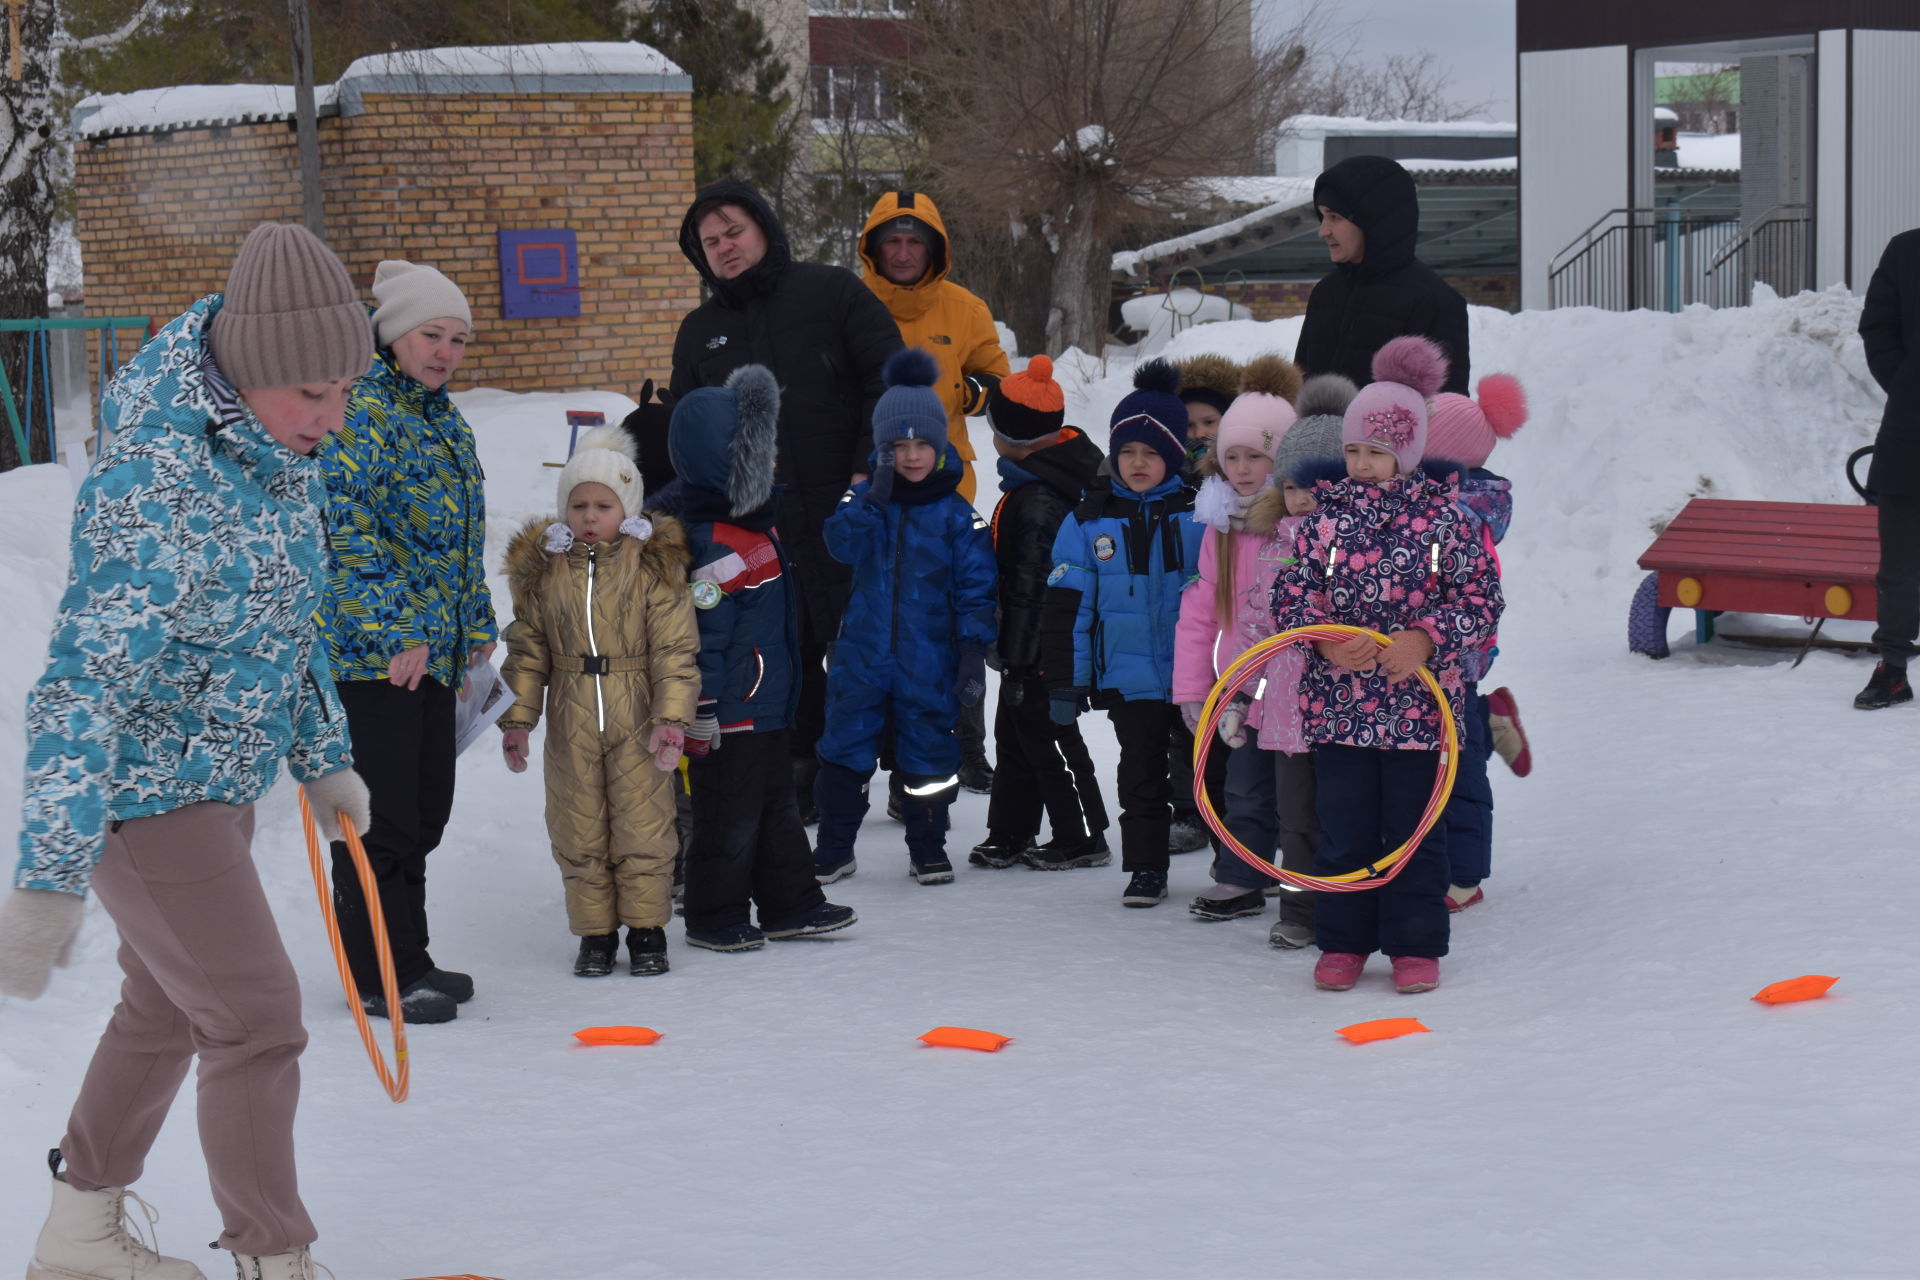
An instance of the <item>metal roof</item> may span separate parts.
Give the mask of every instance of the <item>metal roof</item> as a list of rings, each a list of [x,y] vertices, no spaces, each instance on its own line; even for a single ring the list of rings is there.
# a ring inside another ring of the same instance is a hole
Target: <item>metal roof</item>
[[[1518,271],[1517,217],[1518,179],[1517,169],[1426,170],[1417,174],[1421,212],[1418,250],[1421,260],[1443,276],[1508,274]],[[1117,270],[1112,275],[1118,283],[1163,284],[1179,271],[1196,271],[1210,283],[1236,273],[1250,281],[1315,281],[1329,270],[1327,251],[1317,236],[1318,220],[1310,201],[1289,207],[1275,206],[1265,217],[1238,225],[1230,232],[1195,245],[1205,233],[1182,237],[1181,246],[1168,252],[1136,251],[1131,260],[1140,264],[1133,274]],[[1739,204],[1738,172],[1662,171],[1657,182],[1660,200],[1683,206]]]

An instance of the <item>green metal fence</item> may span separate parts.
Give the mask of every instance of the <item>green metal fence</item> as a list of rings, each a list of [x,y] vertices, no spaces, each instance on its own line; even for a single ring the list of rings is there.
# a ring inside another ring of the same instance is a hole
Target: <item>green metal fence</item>
[[[56,404],[53,371],[51,334],[59,330],[100,330],[96,364],[98,390],[102,395],[121,362],[118,334],[124,330],[140,330],[140,340],[129,345],[129,355],[154,331],[150,318],[143,316],[9,319],[0,318],[0,333],[26,333],[27,341],[25,384],[17,398],[4,362],[0,360],[0,395],[19,458],[23,464],[32,459],[29,441],[35,427],[35,410],[38,405],[45,428],[49,459],[58,460],[55,421]],[[94,427],[97,448],[101,429],[96,413]]]

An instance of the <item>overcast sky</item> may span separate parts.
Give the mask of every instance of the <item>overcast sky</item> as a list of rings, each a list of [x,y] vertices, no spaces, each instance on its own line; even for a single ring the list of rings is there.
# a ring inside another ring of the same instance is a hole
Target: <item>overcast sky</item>
[[[1453,75],[1449,96],[1463,102],[1487,102],[1487,118],[1509,121],[1514,120],[1514,0],[1324,0],[1324,11],[1336,25],[1355,28],[1361,57],[1370,61],[1392,53],[1413,54],[1431,50]],[[1283,27],[1302,9],[1301,0],[1255,0],[1264,28]]]

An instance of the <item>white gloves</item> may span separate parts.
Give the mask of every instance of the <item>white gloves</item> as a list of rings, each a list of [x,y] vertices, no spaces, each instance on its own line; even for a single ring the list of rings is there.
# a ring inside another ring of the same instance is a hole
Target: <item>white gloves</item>
[[[31,1000],[43,993],[54,965],[66,966],[85,911],[85,899],[78,895],[49,890],[15,889],[0,903],[0,994]]]
[[[303,784],[308,800],[321,833],[330,843],[344,838],[339,819],[339,814],[344,813],[356,832],[364,837],[370,826],[370,798],[366,785],[353,768],[344,768]]]

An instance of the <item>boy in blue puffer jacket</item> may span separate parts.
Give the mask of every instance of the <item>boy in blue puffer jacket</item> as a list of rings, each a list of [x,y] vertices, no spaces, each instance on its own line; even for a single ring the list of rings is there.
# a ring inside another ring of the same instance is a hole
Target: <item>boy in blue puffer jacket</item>
[[[1111,478],[1106,488],[1093,488],[1057,533],[1045,607],[1043,653],[1052,719],[1070,724],[1087,698],[1107,709],[1121,748],[1118,784],[1123,869],[1131,874],[1122,901],[1128,907],[1151,907],[1166,897],[1170,819],[1170,736],[1182,718],[1171,697],[1175,629],[1182,591],[1196,575],[1203,527],[1192,519],[1194,492],[1181,478],[1188,418],[1177,370],[1165,361],[1151,360],[1138,367],[1134,390],[1117,405],[1110,424]]]
[[[766,942],[831,932],[855,923],[854,910],[826,902],[811,873],[811,854],[791,783],[790,739],[800,692],[798,623],[788,559],[775,526],[774,472],[780,396],[772,374],[760,365],[746,365],[729,374],[724,386],[695,388],[675,403],[669,430],[669,453],[680,483],[679,512],[691,551],[690,587],[699,633],[699,692],[694,723],[684,734],[693,817],[684,868],[686,939],[691,946],[726,952],[760,949]],[[749,920],[750,905],[758,910],[758,927]]]
[[[829,554],[853,567],[854,588],[830,660],[825,731],[820,741],[815,795],[820,814],[815,851],[815,876],[826,884],[854,873],[854,840],[868,807],[867,783],[875,769],[878,741],[892,719],[912,877],[922,885],[953,881],[944,841],[962,753],[954,731],[960,706],[977,706],[985,690],[985,654],[995,639],[995,559],[987,524],[956,491],[964,472],[946,434],[947,414],[933,387],[938,365],[926,352],[911,348],[892,357],[883,370],[888,388],[874,410],[872,479],[853,485],[823,528]]]

